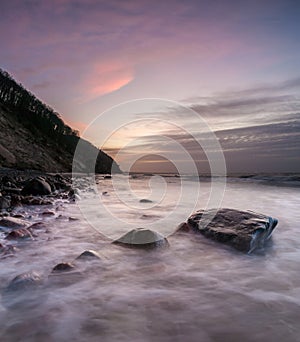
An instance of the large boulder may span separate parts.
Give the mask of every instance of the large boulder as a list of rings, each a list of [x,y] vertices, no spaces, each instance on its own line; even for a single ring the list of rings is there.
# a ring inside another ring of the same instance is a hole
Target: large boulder
[[[42,177],[38,177],[36,178],[31,180],[27,182],[22,190],[21,194],[26,196],[27,195],[35,195],[33,196],[40,195],[47,195],[51,194],[51,187]]]
[[[257,249],[264,247],[266,241],[270,238],[273,231],[279,220],[268,216],[253,212],[222,208],[218,210],[199,210],[188,218],[187,225],[182,226],[180,230],[188,231],[188,228],[195,232],[203,234],[206,237],[211,239],[231,246],[241,251],[244,251],[250,253]]]
[[[166,238],[162,235],[157,232],[144,228],[137,228],[130,231],[113,242],[113,243],[121,245],[126,247],[143,248],[150,248],[163,247],[168,246],[168,242]]]

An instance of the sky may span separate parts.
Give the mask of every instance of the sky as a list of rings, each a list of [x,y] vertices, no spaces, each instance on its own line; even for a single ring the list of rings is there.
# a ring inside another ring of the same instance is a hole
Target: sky
[[[191,163],[187,161],[190,155],[201,172],[208,172],[216,149],[224,155],[228,172],[300,172],[300,1],[294,0],[221,0],[210,1],[144,0],[127,1],[77,0],[11,0],[0,2],[1,21],[0,26],[0,67],[10,73],[19,82],[62,115],[66,123],[79,130],[83,136],[114,157],[124,170],[174,172],[174,167],[189,172]],[[209,146],[203,146],[203,141],[214,142]]]

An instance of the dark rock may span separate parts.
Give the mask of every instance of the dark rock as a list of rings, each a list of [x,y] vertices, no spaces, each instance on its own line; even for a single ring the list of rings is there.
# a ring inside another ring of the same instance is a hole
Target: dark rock
[[[11,197],[11,205],[12,207],[21,205],[22,201],[22,196],[14,194],[12,194]]]
[[[249,211],[242,211],[223,208],[218,210],[201,210],[190,216],[187,222],[187,224],[193,231],[198,232],[211,239],[231,246],[241,251],[244,251],[250,253],[257,249],[262,248],[270,237],[274,229],[278,222],[277,219]]]
[[[157,232],[144,228],[137,228],[130,231],[118,239],[114,241],[113,242],[113,243],[128,247],[141,248],[149,248],[164,247],[168,246],[168,242],[166,238]]]
[[[142,199],[138,202],[143,203],[151,203],[154,202],[148,199]]]
[[[25,219],[25,216],[21,214],[13,214],[12,217],[16,218]]]
[[[72,263],[62,262],[64,263],[60,263],[55,266],[52,270],[52,272],[57,272],[68,271],[72,271],[70,270],[74,269],[74,265],[70,264]]]
[[[191,228],[186,222],[182,222],[184,223],[179,224],[176,229],[175,232],[176,233],[183,232],[181,233],[186,233],[191,232]]]
[[[89,258],[101,259],[98,253],[92,250],[87,250],[85,251],[79,255],[76,259],[91,259]]]
[[[36,178],[29,181],[26,184],[22,190],[22,195],[35,195],[33,196],[40,195],[49,195],[51,192],[51,188],[49,184],[44,179],[40,177],[36,177]]]
[[[11,240],[26,239],[33,239],[33,237],[29,230],[24,228],[22,228],[20,229],[14,230],[9,233],[6,237],[5,239]]]
[[[8,209],[11,205],[11,199],[8,197],[0,196],[0,209]]]
[[[6,175],[4,175],[1,179],[1,184],[2,182],[5,186],[7,183],[14,183],[14,181],[13,177]]]
[[[43,216],[54,216],[55,214],[55,212],[48,210],[43,212],[40,214]]]
[[[45,199],[41,197],[29,196],[23,196],[25,197],[21,197],[22,204],[33,205],[51,205],[53,204],[51,200],[49,199]]]
[[[105,174],[104,179],[111,179],[112,178],[111,175],[106,175]]]
[[[76,221],[80,219],[73,217],[69,217],[68,220],[71,221]]]
[[[36,230],[45,228],[45,226],[44,222],[37,222],[33,223],[31,226],[30,224],[30,229]]]

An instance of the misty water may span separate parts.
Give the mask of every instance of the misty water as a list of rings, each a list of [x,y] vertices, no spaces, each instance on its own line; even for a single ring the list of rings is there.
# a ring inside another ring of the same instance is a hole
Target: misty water
[[[222,186],[219,194],[222,207],[256,211],[279,219],[279,223],[273,234],[272,240],[264,250],[254,254],[248,255],[209,240],[201,236],[187,235],[172,235],[168,237],[170,248],[148,251],[124,248],[110,243],[112,239],[135,227],[148,227],[166,235],[172,233],[183,217],[187,218],[192,211],[203,207],[210,192],[211,182],[201,181],[198,203],[193,203],[197,180],[187,179],[184,184],[184,195],[178,204],[182,186],[181,180],[175,177],[159,178],[152,182],[149,177],[131,179],[131,186],[135,196],[128,193],[128,187],[119,175],[118,194],[114,193],[112,180],[98,178],[97,183],[98,191],[81,192],[79,202],[73,204],[60,200],[55,203],[55,216],[46,218],[44,226],[37,230],[35,240],[16,244],[18,250],[15,255],[1,259],[0,278],[1,290],[18,274],[33,270],[45,277],[45,285],[38,290],[18,299],[18,305],[11,307],[0,304],[0,341],[222,341],[298,341],[300,334],[300,277],[299,273],[300,253],[299,249],[300,195],[299,187],[268,185],[258,182],[236,180],[227,182],[223,200]],[[33,221],[38,221],[46,206],[19,208],[15,210],[23,213]],[[74,271],[50,276],[53,267],[61,261],[74,262]],[[73,261],[85,249],[97,250],[102,260]],[[151,198],[152,202],[140,203],[140,198]],[[155,197],[164,194],[163,201]]]

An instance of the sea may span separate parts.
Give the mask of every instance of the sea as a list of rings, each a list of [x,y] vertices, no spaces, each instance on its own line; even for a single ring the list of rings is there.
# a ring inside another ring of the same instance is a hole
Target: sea
[[[122,175],[87,177],[77,175],[74,179],[76,201],[57,199],[52,206],[27,206],[15,208],[14,212],[22,215],[31,222],[44,222],[35,228],[33,241],[11,242],[16,248],[14,252],[0,258],[0,286],[2,291],[14,277],[24,272],[36,271],[44,280],[44,285],[35,291],[18,294],[17,305],[10,306],[0,301],[0,341],[119,341],[138,342],[147,341],[231,342],[250,341],[295,342],[300,340],[300,179],[297,175],[253,175],[238,177],[217,178],[170,175]],[[192,213],[200,209],[222,207],[253,211],[277,218],[279,222],[273,233],[272,239],[264,249],[252,254],[243,253],[199,235],[189,234],[174,234],[176,227]],[[149,250],[127,248],[110,243],[130,230],[140,226],[157,231],[168,239],[169,247]],[[60,262],[71,262],[75,267],[69,272],[53,273],[52,268]],[[76,259],[85,250],[95,250],[101,259],[80,260]],[[3,233],[0,237],[0,243],[7,244]],[[47,211],[53,211],[53,215],[42,215]]]

